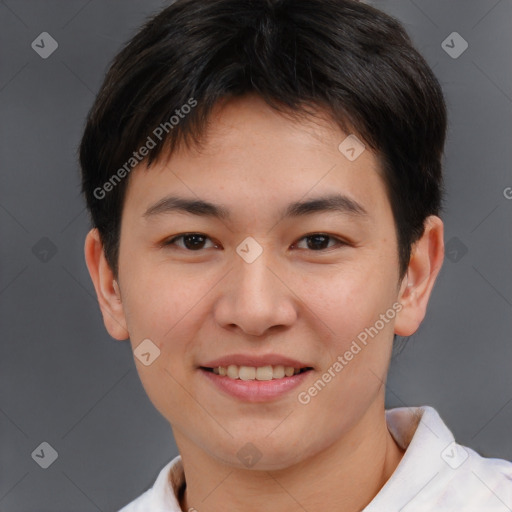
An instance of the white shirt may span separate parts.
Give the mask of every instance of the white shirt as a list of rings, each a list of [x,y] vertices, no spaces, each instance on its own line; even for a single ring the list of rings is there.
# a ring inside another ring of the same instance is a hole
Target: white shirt
[[[512,462],[495,458],[485,458],[470,448],[455,443],[453,435],[434,408],[427,406],[394,408],[385,411],[388,429],[399,446],[406,451],[394,472],[378,493],[362,512],[512,512]],[[161,470],[152,488],[124,507],[118,512],[182,512],[177,498],[179,490],[185,482],[181,457],[177,456]]]

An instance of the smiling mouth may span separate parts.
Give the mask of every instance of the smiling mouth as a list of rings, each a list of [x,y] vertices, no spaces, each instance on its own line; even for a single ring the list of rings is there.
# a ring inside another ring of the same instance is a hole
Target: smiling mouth
[[[270,365],[258,367],[233,365],[228,366],[208,367],[200,367],[202,370],[224,377],[234,380],[241,380],[248,381],[252,380],[265,381],[281,379],[287,378],[312,370],[312,367],[295,368],[290,366],[277,365],[273,366]]]

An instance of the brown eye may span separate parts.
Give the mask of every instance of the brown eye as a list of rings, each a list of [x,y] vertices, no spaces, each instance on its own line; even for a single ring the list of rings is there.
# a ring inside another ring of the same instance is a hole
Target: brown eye
[[[177,236],[167,242],[163,245],[168,246],[175,245],[181,248],[191,251],[198,251],[205,248],[205,242],[210,239],[207,236],[200,233],[189,233]],[[176,243],[179,239],[182,243]],[[211,245],[214,246],[214,244]]]
[[[346,245],[344,242],[332,236],[320,233],[316,233],[314,234],[308,235],[303,238],[299,241],[306,240],[306,248],[310,250],[316,251],[320,251],[333,247],[332,245],[329,247],[328,245],[331,240],[335,242],[334,246],[339,245]]]

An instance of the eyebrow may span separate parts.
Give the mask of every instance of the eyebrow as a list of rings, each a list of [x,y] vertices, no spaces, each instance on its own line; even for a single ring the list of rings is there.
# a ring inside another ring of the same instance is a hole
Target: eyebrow
[[[364,218],[370,216],[365,208],[359,203],[353,199],[343,194],[332,194],[301,201],[297,201],[289,204],[285,209],[282,215],[285,218],[304,216],[319,213],[332,212]],[[220,219],[225,220],[230,220],[231,216],[229,210],[225,207],[221,205],[217,205],[207,201],[198,199],[192,199],[175,196],[167,196],[154,204],[147,209],[143,215],[143,217],[149,218],[157,215],[175,212],[187,213],[200,216]]]

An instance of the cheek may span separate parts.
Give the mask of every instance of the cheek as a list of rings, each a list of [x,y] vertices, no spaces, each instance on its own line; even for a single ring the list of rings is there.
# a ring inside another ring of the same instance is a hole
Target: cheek
[[[165,266],[158,266],[144,268],[142,262],[139,266],[135,260],[132,265],[125,267],[125,294],[124,307],[126,319],[132,345],[136,346],[142,339],[149,338],[157,345],[162,352],[182,355],[188,345],[187,340],[193,337],[193,330],[199,328],[200,324],[197,320],[198,316],[203,314],[208,293],[214,286],[217,280],[214,276],[210,277],[197,268],[193,273],[184,273],[177,267]]]
[[[350,340],[366,327],[373,325],[380,315],[392,306],[396,284],[390,277],[390,273],[382,272],[378,261],[368,259],[359,261],[357,264],[334,267],[327,273],[312,275],[303,279],[297,288],[299,297],[305,297],[304,303],[307,307],[325,326],[330,337],[340,340]]]
[[[396,287],[394,272],[387,271],[394,262],[391,254],[379,253],[375,251],[359,259],[357,263],[334,269],[331,275],[319,280],[303,281],[303,293],[310,298],[306,304],[316,315],[317,333],[320,344],[319,348],[323,352],[321,373],[329,371],[336,376],[327,375],[329,391],[322,392],[322,398],[316,402],[318,406],[340,410],[340,403],[355,413],[369,402],[381,386],[381,379],[385,379],[392,345],[395,311],[392,307],[396,299],[395,291]],[[381,320],[381,315],[387,315],[385,321]],[[346,408],[344,413],[350,412]]]
[[[211,287],[210,283],[202,279],[185,279],[175,272],[161,272],[158,268],[146,269],[134,266],[125,268],[125,313],[132,346],[132,350],[136,351],[137,347],[143,340],[148,339],[158,347],[159,355],[148,367],[143,364],[134,356],[138,374],[147,395],[155,407],[166,418],[173,417],[172,411],[179,411],[185,417],[194,411],[194,402],[190,398],[183,385],[188,377],[192,359],[189,353],[194,347],[190,342],[202,323],[197,320],[203,308],[201,299]]]
[[[393,320],[388,318],[388,323],[380,321],[380,315],[393,310],[393,289],[389,279],[369,279],[367,273],[347,273],[335,274],[320,287],[310,289],[311,299],[308,305],[318,317],[317,326],[327,325],[329,329],[328,335],[319,334],[322,366],[319,370],[317,379],[310,388],[301,390],[306,393],[311,400],[309,404],[304,406],[312,431],[322,430],[335,439],[341,431],[348,430],[351,426],[351,421],[362,416],[384,386],[392,344]]]

